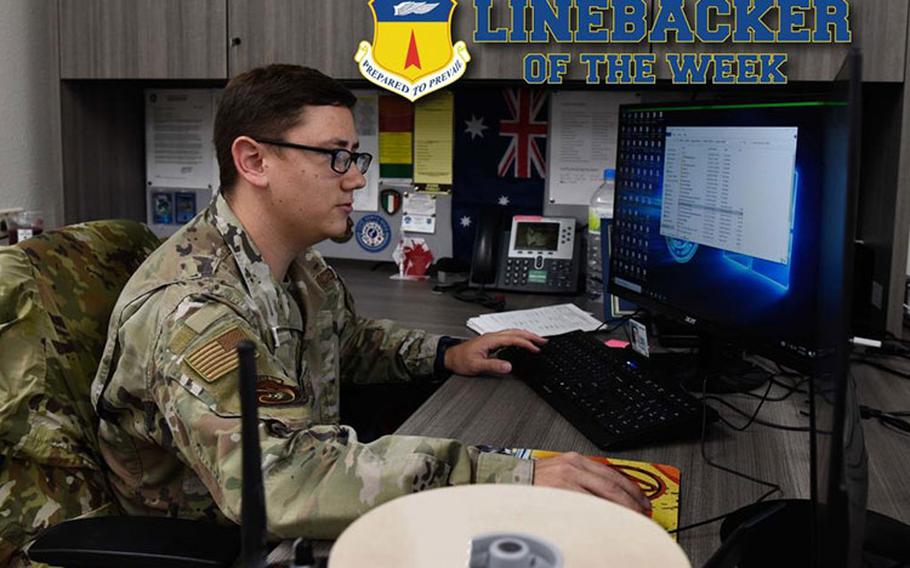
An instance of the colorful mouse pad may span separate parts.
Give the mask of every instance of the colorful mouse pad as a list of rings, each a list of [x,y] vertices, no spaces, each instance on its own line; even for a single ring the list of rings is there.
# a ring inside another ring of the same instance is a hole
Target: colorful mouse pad
[[[681,475],[679,469],[669,465],[638,461],[597,456],[586,456],[587,458],[614,468],[638,483],[645,495],[650,499],[652,506],[652,519],[668,531],[678,528],[679,512],[679,499]],[[510,455],[525,459],[545,459],[557,456],[560,452],[520,448],[498,448],[482,447],[484,451]],[[675,532],[672,536],[676,538]]]

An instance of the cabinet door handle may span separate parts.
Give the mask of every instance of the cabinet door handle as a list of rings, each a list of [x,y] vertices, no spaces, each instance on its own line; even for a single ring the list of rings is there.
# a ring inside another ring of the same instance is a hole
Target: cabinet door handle
[[[241,38],[239,37],[232,37],[230,41],[230,45],[233,46],[239,46],[242,42]]]

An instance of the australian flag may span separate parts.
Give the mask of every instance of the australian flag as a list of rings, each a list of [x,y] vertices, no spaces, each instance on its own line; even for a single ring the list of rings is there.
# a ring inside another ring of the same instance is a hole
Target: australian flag
[[[453,250],[455,257],[468,260],[472,253],[476,224],[482,210],[492,208],[500,209],[507,224],[515,214],[542,214],[546,168],[546,151],[548,100],[545,90],[528,88],[494,89],[461,89],[455,94],[454,171],[452,206]]]

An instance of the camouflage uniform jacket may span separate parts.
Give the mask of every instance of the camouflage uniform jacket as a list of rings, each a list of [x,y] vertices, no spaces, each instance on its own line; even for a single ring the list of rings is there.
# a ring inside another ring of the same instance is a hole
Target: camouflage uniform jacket
[[[268,529],[272,539],[299,536],[332,538],[363,512],[397,496],[429,488],[462,483],[531,483],[532,463],[507,456],[487,454],[453,440],[389,435],[369,444],[359,443],[353,430],[339,423],[339,380],[366,382],[421,380],[431,376],[438,337],[399,327],[387,320],[371,320],[355,316],[352,299],[335,272],[312,250],[293,263],[283,284],[276,283],[256,247],[220,194],[209,207],[149,257],[125,287],[112,314],[107,344],[91,392],[101,418],[99,434],[102,455],[112,470],[112,485],[123,508],[131,514],[159,514],[240,522],[241,457],[237,359],[232,348],[243,338],[254,341],[257,353],[258,393]]]

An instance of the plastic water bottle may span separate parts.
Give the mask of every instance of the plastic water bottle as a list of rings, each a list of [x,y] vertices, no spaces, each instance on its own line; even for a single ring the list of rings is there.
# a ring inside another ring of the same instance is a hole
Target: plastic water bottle
[[[586,273],[586,295],[593,303],[603,303],[602,255],[601,248],[601,218],[608,218],[612,220],[615,183],[615,169],[605,169],[602,183],[594,193],[590,201],[588,220],[588,239]]]

